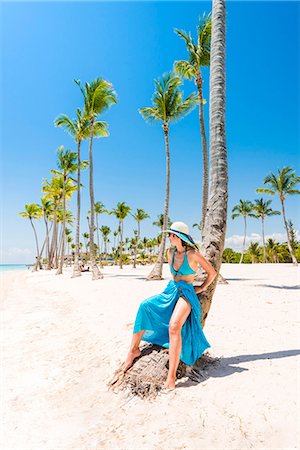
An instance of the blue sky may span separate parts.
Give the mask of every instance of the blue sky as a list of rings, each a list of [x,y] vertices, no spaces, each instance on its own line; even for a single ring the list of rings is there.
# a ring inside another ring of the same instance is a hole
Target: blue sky
[[[27,203],[40,202],[42,180],[50,177],[50,170],[56,168],[56,150],[61,145],[76,151],[76,145],[66,133],[53,126],[54,117],[63,112],[74,118],[76,108],[82,106],[82,95],[73,80],[90,81],[99,76],[111,81],[118,95],[118,103],[101,117],[109,123],[110,137],[94,141],[95,200],[103,202],[109,210],[122,200],[134,209],[143,208],[152,218],[142,223],[142,235],[155,236],[158,230],[152,223],[163,210],[165,190],[165,150],[162,130],[160,124],[146,124],[138,112],[138,108],[151,105],[155,78],[172,69],[174,60],[187,58],[184,42],[172,30],[179,28],[195,33],[198,17],[211,10],[211,2],[65,2],[1,3],[1,186],[3,263],[32,262],[35,246],[30,223],[17,215]],[[255,192],[269,172],[290,164],[299,173],[299,121],[300,117],[299,58],[299,2],[227,2],[227,100],[226,125],[229,166],[229,213],[240,198],[252,200],[259,197]],[[191,225],[199,220],[201,208],[201,148],[197,108],[188,117],[170,127],[171,174],[170,218],[188,223],[196,240],[198,235]],[[227,229],[227,244],[238,249],[243,231],[241,218],[232,221],[229,214]],[[87,231],[86,214],[89,208],[88,171],[83,176],[82,232]],[[299,230],[299,199],[295,197],[286,201],[286,214]],[[284,232],[282,216],[267,219],[266,232],[281,239]],[[250,218],[248,230],[249,239],[260,233],[260,222]],[[134,220],[129,217],[125,224],[125,235],[131,236],[135,227]],[[101,223],[116,229],[117,223],[113,217],[102,216]],[[204,97],[208,100],[209,72],[208,68],[204,72]],[[185,81],[183,88],[186,95],[194,90],[193,82]],[[45,235],[42,221],[36,224],[40,239]],[[88,143],[83,143],[83,159],[88,157]],[[280,209],[279,200],[273,199],[273,209]],[[75,196],[70,207],[75,212]],[[208,127],[208,103],[206,117]]]

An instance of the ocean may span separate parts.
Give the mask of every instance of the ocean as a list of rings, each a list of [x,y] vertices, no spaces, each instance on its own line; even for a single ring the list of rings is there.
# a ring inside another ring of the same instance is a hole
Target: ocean
[[[28,269],[32,267],[27,266],[29,265],[23,264],[0,264],[0,272],[10,271],[23,270],[30,270]]]

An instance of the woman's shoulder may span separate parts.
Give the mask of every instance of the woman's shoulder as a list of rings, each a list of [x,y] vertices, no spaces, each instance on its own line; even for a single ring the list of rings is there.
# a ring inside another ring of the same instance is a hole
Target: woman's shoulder
[[[198,249],[192,248],[190,247],[187,251],[186,253],[191,260],[191,261],[196,260],[198,260],[201,255],[201,254]]]

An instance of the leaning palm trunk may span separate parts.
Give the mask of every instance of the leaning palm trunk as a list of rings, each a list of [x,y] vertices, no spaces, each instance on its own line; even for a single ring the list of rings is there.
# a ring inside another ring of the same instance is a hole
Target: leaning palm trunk
[[[163,230],[167,229],[169,209],[170,182],[170,154],[169,150],[168,127],[168,123],[165,122],[163,125],[165,141],[166,155],[166,191],[164,211]],[[166,240],[166,233],[162,233],[162,238],[158,258],[150,274],[148,275],[147,280],[162,280],[162,270],[164,261]]]
[[[279,199],[281,200],[282,209],[282,213],[284,221],[284,223],[287,235],[287,242],[289,251],[292,259],[293,265],[297,266],[297,260],[295,256],[291,245],[289,233],[288,229],[288,225],[286,220],[284,204],[284,200],[283,199]]]
[[[196,80],[196,84],[198,89],[199,107],[199,114],[200,126],[202,142],[202,157],[203,161],[202,184],[202,203],[201,224],[200,222],[201,231],[203,231],[205,224],[205,218],[207,210],[208,196],[208,154],[206,134],[204,116],[203,101],[202,84],[203,82],[200,71]]]
[[[94,119],[95,118],[91,117],[91,124],[90,143],[89,150],[90,172],[90,198],[91,206],[90,229],[90,256],[92,268],[92,280],[95,280],[103,278],[103,276],[100,271],[96,263],[95,255],[94,236],[94,200],[93,177],[93,170],[92,147],[93,142],[94,124]]]
[[[212,264],[218,273],[220,269],[225,240],[228,191],[228,179],[225,124],[225,0],[213,0],[212,31],[211,69],[210,88],[210,141],[211,145],[210,156],[210,192],[203,236],[203,244],[202,249],[206,257]],[[143,350],[142,355],[133,366],[125,374],[117,373],[111,383],[112,386],[129,387],[132,393],[145,397],[151,394],[156,395],[166,377],[166,365],[168,361],[168,354],[165,349],[154,353],[152,347]],[[203,381],[205,374],[202,369],[218,361],[210,357],[206,353],[196,362],[192,368],[184,369],[189,378],[195,381]],[[198,296],[202,307],[202,315],[201,320],[203,328],[210,308],[217,280],[215,280],[209,287],[205,293]],[[183,362],[178,367],[177,377],[180,378]],[[144,358],[151,352],[151,356],[144,364]]]
[[[34,266],[33,271],[37,271],[38,265],[40,268],[40,258],[38,242],[36,231],[31,218],[30,216],[30,222],[32,226],[34,233],[36,245],[37,253],[36,261]]]
[[[242,263],[245,250],[246,234],[247,230],[246,217],[244,217],[244,233],[243,244],[241,256],[239,263],[240,264]]]
[[[81,272],[79,266],[79,260],[80,238],[80,215],[81,201],[80,194],[81,196],[80,189],[80,184],[81,180],[80,179],[81,173],[80,164],[81,160],[80,149],[81,145],[81,141],[79,138],[78,143],[78,152],[77,161],[78,165],[77,172],[77,211],[76,226],[75,249],[75,254],[73,270],[72,277],[73,278],[80,276],[81,276]]]
[[[219,273],[221,265],[224,247],[226,230],[227,207],[228,195],[228,169],[226,145],[225,119],[226,89],[225,54],[225,0],[213,0],[212,25],[211,60],[210,83],[210,192],[203,236],[202,250],[205,256]],[[201,320],[203,328],[209,312],[217,282],[216,278],[204,294],[198,296],[202,309],[202,316]]]

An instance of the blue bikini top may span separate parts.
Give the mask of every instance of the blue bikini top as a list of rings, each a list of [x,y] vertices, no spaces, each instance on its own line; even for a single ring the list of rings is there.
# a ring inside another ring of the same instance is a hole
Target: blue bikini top
[[[177,249],[175,248],[173,252],[172,261],[171,265],[170,266],[170,271],[171,271],[173,275],[183,276],[185,275],[196,274],[196,270],[195,272],[190,266],[188,262],[188,259],[186,253],[186,249],[184,252],[184,258],[182,263],[180,267],[177,271],[174,268],[174,256]]]

